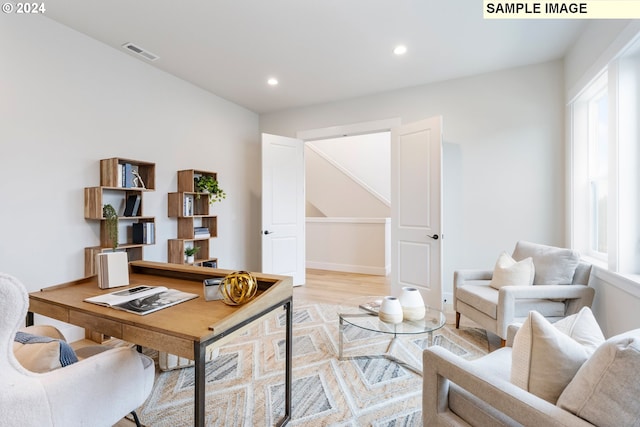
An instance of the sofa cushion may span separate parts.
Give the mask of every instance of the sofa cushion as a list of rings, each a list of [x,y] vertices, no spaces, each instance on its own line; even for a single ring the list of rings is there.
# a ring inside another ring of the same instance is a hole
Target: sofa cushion
[[[585,347],[590,356],[600,345],[605,342],[605,338],[590,308],[584,307],[577,313],[566,317],[554,323],[553,326],[572,338]]]
[[[489,286],[499,290],[503,286],[507,286],[514,285],[518,286],[523,285],[532,285],[535,273],[532,257],[526,258],[520,261],[516,261],[504,251],[499,257],[495,265],[492,278]]]
[[[490,286],[488,280],[470,280],[465,282],[465,285],[456,289],[456,298],[460,301],[470,306],[492,318],[495,319],[497,315],[498,291]]]
[[[596,425],[603,427],[632,426],[637,426],[640,419],[640,406],[637,401],[640,390],[640,378],[638,374],[640,370],[640,328],[613,337],[604,342],[580,369],[558,399],[557,405]]]
[[[511,382],[523,389],[551,403],[555,404],[559,396],[581,366],[587,360],[589,353],[582,345],[555,327],[539,313],[532,311],[514,337],[512,357]]]
[[[528,257],[532,257],[535,271],[534,285],[563,285],[572,283],[574,274],[580,260],[580,256],[578,252],[574,250],[544,245],[523,241],[518,241],[512,255],[514,260],[519,261]]]

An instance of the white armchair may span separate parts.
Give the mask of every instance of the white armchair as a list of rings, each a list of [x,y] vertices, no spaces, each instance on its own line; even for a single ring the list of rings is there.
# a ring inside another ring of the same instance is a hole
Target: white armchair
[[[13,349],[14,339],[19,328],[24,325],[29,303],[27,291],[19,281],[7,274],[0,274],[0,418],[2,425],[41,426],[112,426],[143,403],[151,392],[155,375],[153,360],[127,347],[108,349],[69,365],[45,373],[35,373],[24,368],[15,357]]]
[[[490,285],[494,270],[459,270],[454,272],[453,297],[453,307],[456,312],[456,328],[459,328],[461,315],[466,316],[488,331],[500,336],[503,346],[507,335],[507,328],[509,324],[522,321],[531,310],[536,310],[552,322],[578,312],[584,306],[590,307],[595,293],[594,289],[588,286],[592,265],[580,261],[577,252],[566,249],[521,241],[517,244],[512,256],[517,262],[532,256],[535,272],[533,285],[521,285],[503,286],[498,289]]]
[[[439,346],[433,346],[425,350],[423,356],[424,375],[423,384],[423,426],[493,427],[507,426],[594,427],[592,424],[561,408],[524,390],[510,382],[512,347],[508,345],[474,361],[468,361]]]

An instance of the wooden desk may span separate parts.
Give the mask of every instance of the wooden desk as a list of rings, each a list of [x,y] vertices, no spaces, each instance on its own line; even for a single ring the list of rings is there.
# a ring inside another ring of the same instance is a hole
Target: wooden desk
[[[204,427],[205,415],[205,363],[206,347],[235,332],[250,323],[282,306],[286,312],[285,415],[278,425],[285,425],[291,418],[292,352],[292,277],[255,273],[259,288],[257,297],[245,305],[235,307],[229,306],[220,301],[205,301],[203,294],[203,279],[214,277],[222,277],[232,271],[144,261],[132,261],[130,265],[130,285],[158,285],[198,294],[198,298],[142,316],[85,302],[85,298],[113,291],[114,289],[102,290],[98,288],[96,275],[29,293],[30,304],[27,323],[33,324],[33,312],[129,342],[195,360],[195,384],[194,425]]]

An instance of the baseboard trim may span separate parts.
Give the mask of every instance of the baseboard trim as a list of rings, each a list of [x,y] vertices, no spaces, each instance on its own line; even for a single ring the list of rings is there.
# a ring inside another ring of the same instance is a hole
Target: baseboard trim
[[[378,267],[355,265],[332,263],[312,261],[306,261],[306,267],[312,269],[335,271],[344,272],[385,276],[390,274],[390,267]]]

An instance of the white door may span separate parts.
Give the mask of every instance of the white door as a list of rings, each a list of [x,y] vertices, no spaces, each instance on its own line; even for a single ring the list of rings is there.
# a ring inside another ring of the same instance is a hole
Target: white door
[[[267,273],[292,276],[294,286],[305,284],[305,207],[304,172],[304,144],[302,140],[263,133],[262,138],[262,272]]]
[[[427,306],[442,308],[442,205],[441,201],[442,193],[441,167],[442,163],[442,142],[441,131],[442,117],[438,116],[392,129],[391,152],[391,251],[392,295],[399,295],[402,287],[407,286],[419,288]]]

